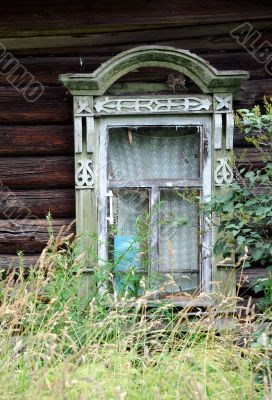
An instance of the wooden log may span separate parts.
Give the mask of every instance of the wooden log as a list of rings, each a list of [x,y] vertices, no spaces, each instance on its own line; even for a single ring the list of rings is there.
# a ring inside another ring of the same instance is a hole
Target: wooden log
[[[59,74],[70,73],[91,73],[103,63],[109,59],[110,55],[95,56],[95,53],[92,57],[88,56],[61,56],[48,56],[48,55],[41,57],[34,56],[30,57],[17,57],[18,62],[30,73],[31,73],[36,80],[46,86],[55,85],[63,85],[59,80]],[[13,78],[19,79],[22,73],[21,69],[16,69],[12,74]],[[0,75],[0,85],[7,85],[7,80],[5,75]]]
[[[223,52],[213,53],[201,54],[201,57],[207,60],[212,65],[219,70],[234,70],[236,69],[249,71],[250,75],[250,80],[254,80],[261,79],[270,78],[270,75],[266,71],[263,64],[259,63],[252,55],[248,53],[241,47],[241,50],[236,52]],[[272,37],[272,31],[271,34]]]
[[[242,101],[258,102],[262,101],[264,96],[268,96],[268,97],[272,96],[272,79],[262,79],[260,80],[249,80],[243,83],[241,87],[242,95]]]
[[[111,55],[111,56],[134,47],[148,44],[152,44],[170,46],[188,50],[198,54],[206,53],[227,52],[241,51],[241,45],[231,37],[229,33],[231,28],[227,33],[220,35],[209,34],[202,30],[198,30],[199,37],[192,36],[187,37],[182,35],[182,28],[179,28],[179,33],[175,33],[175,38],[168,37],[170,28],[167,28],[167,35],[162,35],[161,30],[157,29],[151,31],[143,31],[140,35],[133,31],[133,38],[126,32],[124,43],[114,43],[104,34],[98,35],[102,38],[96,45],[97,39],[92,35],[70,36],[41,36],[30,38],[13,38],[3,39],[5,47],[17,56],[22,55],[47,55],[48,53],[59,55],[63,54],[90,55],[90,45],[92,50],[96,56],[101,55]],[[266,32],[263,36],[263,41],[271,41],[271,32]],[[109,34],[115,38],[115,33]]]
[[[236,281],[239,286],[239,282],[240,283],[242,288],[251,287],[252,287],[253,283],[257,280],[257,278],[267,277],[268,275],[268,271],[266,268],[262,267],[252,267],[250,268],[245,268],[242,272],[241,270],[237,270]]]
[[[239,168],[244,167],[248,169],[251,169],[262,168],[267,161],[271,160],[272,156],[269,151],[270,150],[265,150],[262,152],[254,147],[248,147],[246,148],[236,148],[235,147],[234,152],[236,156],[236,163]]]
[[[45,246],[49,238],[49,229],[47,221],[44,219],[35,219],[21,220],[0,220],[0,253],[9,254],[14,254],[20,251],[31,254],[41,252]],[[57,219],[53,221],[52,228],[55,235],[57,235],[62,226],[67,226],[73,221],[70,219]],[[71,228],[69,232],[73,232],[75,228]]]
[[[11,86],[2,87],[0,93],[0,118],[2,123],[10,123],[18,125],[22,122],[25,123],[37,123],[40,125],[44,123],[72,123],[72,117],[73,113],[72,108],[72,97],[66,92],[65,88],[60,86],[56,87],[44,87],[44,93],[35,101],[30,103],[23,97],[23,92],[19,92]]]
[[[0,158],[0,174],[2,187],[7,187],[11,190],[16,189],[32,189],[73,188],[74,186],[74,158],[71,156],[53,156],[51,157],[12,157]]]
[[[23,265],[24,268],[28,268],[32,266],[34,267],[36,264],[40,256],[40,254],[34,255],[25,255],[21,257],[8,254],[0,254],[0,269],[9,269],[16,268],[16,269]]]
[[[210,23],[207,21],[200,24],[198,20],[189,24],[175,23],[172,18],[170,23],[165,23],[165,14],[159,24],[152,24],[150,19],[143,25],[134,24],[130,23],[132,15],[130,14],[126,24],[117,26],[113,24],[104,27],[95,24],[88,24],[88,26],[73,29],[73,24],[63,26],[61,30],[56,31],[52,30],[41,31],[32,29],[30,24],[28,24],[28,31],[15,30],[4,33],[0,28],[1,43],[8,49],[17,54],[65,54],[89,55],[92,47],[92,55],[102,54],[108,56],[130,48],[144,44],[158,44],[172,46],[190,50],[203,52],[212,51],[239,51],[243,50],[238,42],[231,37],[230,32],[241,24],[232,19],[221,23],[214,20]],[[262,36],[262,40],[271,42],[271,21],[269,17],[257,20],[254,15],[251,20],[247,17],[247,21],[252,24],[253,29],[261,31]],[[214,16],[214,9],[211,14]],[[77,32],[73,35],[73,30]],[[146,3],[143,8],[146,9]]]
[[[50,212],[53,218],[75,218],[75,193],[74,189],[57,189],[55,190],[17,190],[9,192],[5,191],[0,191],[0,218],[4,219],[9,218],[17,219],[18,218],[43,218]]]
[[[243,133],[241,133],[239,129],[236,126],[234,129],[234,147],[238,149],[239,148],[244,148],[241,150],[242,152],[247,148],[252,148],[253,146],[246,138],[254,137],[254,133],[252,132],[248,132],[247,134]],[[239,150],[237,150],[238,151],[239,153]]]
[[[41,126],[0,126],[0,156],[15,156],[36,155],[34,156],[43,155],[73,155],[74,138],[73,137],[73,125],[43,125]]]
[[[234,129],[234,148],[244,148],[244,149],[248,147],[252,147],[252,145],[248,142],[247,142],[245,138],[245,134],[240,132],[240,131],[236,126]],[[249,135],[250,134],[246,135],[249,136]]]
[[[120,31],[129,29],[142,29],[148,25],[155,26],[162,25],[167,26],[175,24],[181,26],[197,24],[225,22],[230,21],[234,22],[263,19],[271,18],[271,8],[269,2],[258,4],[252,0],[248,0],[246,4],[234,0],[219,2],[213,0],[207,3],[197,2],[173,0],[169,3],[162,0],[139,1],[132,3],[128,3],[123,0],[116,2],[107,1],[87,3],[83,1],[72,1],[68,3],[63,1],[56,3],[51,0],[36,2],[30,0],[27,5],[18,3],[14,8],[12,4],[2,3],[0,9],[2,20],[0,33],[2,37],[19,36],[29,36],[41,33],[45,35],[49,33],[56,35],[62,32],[66,34],[77,35],[89,32],[99,32]]]
[[[272,96],[272,79],[261,79],[259,80],[249,80],[244,83],[241,87],[241,99],[238,101],[234,101],[234,110],[242,108],[251,108],[255,106],[253,105],[259,104],[263,104],[264,96]]]

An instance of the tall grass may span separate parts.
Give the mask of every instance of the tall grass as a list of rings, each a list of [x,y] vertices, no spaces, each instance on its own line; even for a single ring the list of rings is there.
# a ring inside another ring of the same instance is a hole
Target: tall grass
[[[150,306],[148,301],[152,293],[147,291],[138,299],[120,297],[111,290],[105,290],[88,299],[80,299],[77,292],[81,283],[83,255],[79,253],[76,243],[68,244],[70,238],[63,228],[58,237],[51,237],[36,266],[30,269],[26,277],[23,268],[18,271],[11,271],[0,283],[1,296],[0,317],[0,357],[1,361],[0,399],[142,399],[227,399],[271,399],[271,375],[269,354],[271,346],[267,324],[262,326],[249,306],[239,316],[235,313],[227,313],[228,318],[217,310],[227,309],[228,299],[222,299],[222,306],[210,307],[203,311],[189,306],[181,310],[174,310],[170,304]]]

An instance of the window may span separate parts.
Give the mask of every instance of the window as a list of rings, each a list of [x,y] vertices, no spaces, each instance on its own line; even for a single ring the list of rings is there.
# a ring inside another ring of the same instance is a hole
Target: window
[[[211,191],[210,168],[210,119],[206,117],[179,118],[174,117],[144,118],[139,116],[132,118],[103,118],[100,129],[102,134],[99,151],[101,158],[99,171],[100,203],[100,250],[103,260],[108,259],[114,263],[116,277],[115,282],[119,289],[126,280],[125,274],[134,269],[139,277],[144,275],[151,280],[151,285],[164,287],[162,295],[177,295],[183,292],[194,292],[205,285],[204,279],[210,272],[210,266],[203,261],[203,255],[210,245],[209,240],[198,214],[197,204],[193,200],[193,194],[200,196],[209,195]]]
[[[85,252],[85,272],[91,272],[97,262],[97,256],[101,261],[112,260],[115,266],[116,274],[115,284],[121,286],[130,264],[135,270],[148,276],[157,273],[166,281],[169,270],[174,283],[165,287],[165,296],[173,296],[183,291],[193,292],[198,286],[204,291],[210,291],[212,279],[217,282],[216,288],[226,295],[235,294],[235,274],[231,268],[232,263],[212,253],[211,242],[216,240],[218,232],[207,230],[203,221],[199,218],[195,204],[186,199],[185,194],[196,192],[203,198],[220,192],[222,185],[228,185],[234,176],[227,157],[233,146],[233,113],[232,109],[233,95],[238,95],[241,84],[249,77],[247,71],[218,71],[203,59],[185,50],[160,46],[142,46],[122,52],[103,64],[94,73],[67,74],[61,75],[60,79],[74,98],[75,175],[77,232],[82,239],[81,244]],[[124,85],[114,85],[121,77],[136,70],[150,67],[161,68],[174,71],[185,85],[182,90],[173,91],[167,84],[168,80],[158,85],[153,82],[128,82]],[[147,240],[139,236],[138,224],[141,219],[150,236]],[[91,279],[86,279],[86,296],[91,288]],[[95,258],[90,256],[90,247],[95,252]],[[118,278],[118,270],[124,274]],[[125,257],[119,257],[125,250]]]

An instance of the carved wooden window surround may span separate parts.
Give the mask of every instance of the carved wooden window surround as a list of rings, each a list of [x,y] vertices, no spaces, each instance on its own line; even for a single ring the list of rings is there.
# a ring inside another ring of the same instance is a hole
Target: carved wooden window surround
[[[128,141],[133,140],[133,130],[137,127],[195,127],[199,133],[201,161],[201,182],[178,179],[170,180],[170,186],[180,190],[184,187],[198,187],[204,197],[220,190],[222,185],[228,184],[234,179],[228,155],[233,146],[233,97],[238,95],[240,84],[249,77],[246,71],[218,71],[201,58],[186,51],[168,47],[152,46],[143,46],[124,52],[111,59],[91,74],[61,74],[60,79],[74,97],[75,163],[75,176],[77,233],[82,236],[82,245],[87,249],[91,247],[97,252],[98,258],[103,259],[107,257],[106,241],[108,224],[112,222],[107,214],[108,194],[118,186],[110,184],[107,175],[108,157],[107,146],[110,129],[128,129]],[[149,96],[106,96],[105,92],[122,76],[138,68],[151,66],[168,68],[182,73],[192,79],[198,86],[202,93],[198,94],[183,94],[175,93],[170,96],[155,95]],[[202,238],[201,289],[210,292],[212,280],[222,280],[221,291],[230,292],[235,286],[235,276],[232,270],[224,266],[221,259],[215,258],[211,253],[212,243],[216,238],[216,232],[205,232]],[[141,182],[137,178],[137,185],[131,182],[130,186],[151,190],[151,203],[155,199],[159,188],[164,191],[167,185]],[[91,270],[93,261],[86,257],[86,270]],[[119,189],[128,188],[127,182],[125,186],[119,185]],[[98,237],[98,241],[92,238]]]

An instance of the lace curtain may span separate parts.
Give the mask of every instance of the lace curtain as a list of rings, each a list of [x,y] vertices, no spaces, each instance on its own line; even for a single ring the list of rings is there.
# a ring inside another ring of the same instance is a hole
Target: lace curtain
[[[166,274],[164,280],[171,276],[177,285],[170,284],[171,291],[190,290],[196,289],[198,285],[199,229],[198,214],[196,205],[189,201],[181,198],[181,193],[176,190],[166,189],[161,191],[161,200],[159,208],[160,212],[159,225],[159,271]],[[187,270],[186,274],[181,271]]]
[[[129,132],[128,128],[111,129],[109,136],[109,179],[120,180],[151,179],[166,179],[171,180],[199,178],[199,135],[196,127],[180,128],[162,127],[142,128],[130,130]]]

